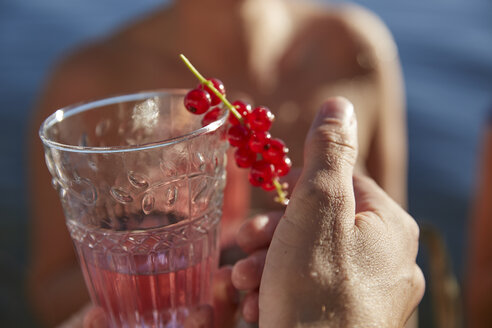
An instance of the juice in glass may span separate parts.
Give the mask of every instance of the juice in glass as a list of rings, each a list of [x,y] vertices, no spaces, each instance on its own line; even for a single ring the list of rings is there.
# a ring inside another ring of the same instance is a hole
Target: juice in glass
[[[226,115],[205,127],[201,127],[201,118],[187,112],[182,105],[183,90],[168,90],[116,97],[60,110],[48,118],[39,131],[45,147],[47,165],[53,177],[53,186],[58,190],[65,214],[67,226],[73,241],[92,301],[104,310],[112,327],[182,327],[191,310],[202,305],[212,305],[211,292],[212,277],[218,264],[220,219],[222,208],[227,144],[224,138]]]

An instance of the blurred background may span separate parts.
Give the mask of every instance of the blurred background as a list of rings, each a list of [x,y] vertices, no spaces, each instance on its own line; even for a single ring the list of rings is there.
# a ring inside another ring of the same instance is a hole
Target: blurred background
[[[473,192],[481,132],[492,104],[492,2],[488,0],[421,0],[403,1],[379,0],[361,0],[356,2],[372,10],[382,18],[393,34],[399,49],[406,84],[409,145],[409,212],[421,223],[430,223],[440,232],[451,255],[452,268],[461,284],[464,276],[466,260],[467,221]],[[25,298],[23,281],[28,257],[28,218],[29,210],[26,206],[26,157],[24,152],[29,118],[43,82],[56,60],[76,45],[109,33],[123,24],[169,1],[166,0],[107,0],[103,1],[61,0],[1,0],[0,5],[0,118],[1,126],[0,198],[0,327],[38,327],[31,315]],[[421,327],[432,327],[432,313],[427,300],[422,305]],[[425,251],[419,260],[426,269]]]

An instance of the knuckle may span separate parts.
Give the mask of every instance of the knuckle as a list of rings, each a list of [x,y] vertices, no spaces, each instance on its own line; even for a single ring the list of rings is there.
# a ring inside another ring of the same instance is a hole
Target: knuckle
[[[330,207],[334,212],[345,207],[349,198],[349,196],[342,187],[344,182],[338,181],[336,177],[332,176],[327,177],[325,172],[318,172],[311,182],[305,186],[303,198],[307,204],[318,206],[328,203]]]
[[[422,298],[425,291],[425,288],[426,284],[424,275],[422,271],[419,266],[415,263],[414,278],[413,276],[414,283],[416,287],[416,290],[419,296],[419,300]]]
[[[404,229],[406,235],[412,243],[418,246],[419,242],[420,234],[420,228],[418,224],[413,217],[404,210],[403,209],[399,209],[400,216],[401,228]]]
[[[357,155],[357,145],[353,138],[341,128],[335,129],[329,129],[325,126],[321,126],[316,129],[313,139],[314,138],[313,142],[323,149],[327,150],[328,154],[335,158],[340,157],[340,159],[345,160],[349,162],[349,164],[354,165]],[[330,123],[332,125],[338,123]],[[338,156],[333,156],[334,153]]]
[[[418,243],[420,236],[420,230],[419,226],[416,221],[412,218],[410,216],[410,231],[414,240]]]

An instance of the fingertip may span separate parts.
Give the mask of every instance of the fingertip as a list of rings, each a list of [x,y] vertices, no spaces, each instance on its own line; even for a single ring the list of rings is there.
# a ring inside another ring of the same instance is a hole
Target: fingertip
[[[250,219],[242,225],[236,237],[237,244],[247,253],[251,253],[258,249],[267,247],[270,243],[276,228],[284,212],[270,212],[272,213],[258,215]]]
[[[357,157],[358,144],[357,141],[357,122],[355,117],[353,105],[344,98],[339,97],[328,99],[320,108],[316,117],[312,124],[307,136],[305,145],[304,162],[304,172],[309,169],[316,171],[321,168],[334,175],[341,175],[347,178],[352,176]]]
[[[249,285],[248,283],[250,279],[249,278],[250,265],[246,258],[242,260],[239,260],[234,266],[232,270],[231,279],[233,286],[239,290],[245,290],[248,288],[244,288]]]
[[[259,250],[249,256],[245,259],[238,261],[234,266],[232,272],[232,277],[231,277],[234,287],[240,290],[250,290],[258,288],[260,283],[263,270],[266,258],[267,250]]]
[[[242,308],[242,313],[243,317],[246,322],[253,323],[258,322],[259,318],[259,294],[256,290],[252,292],[248,293],[245,297],[243,301]]]
[[[236,241],[239,246],[246,252],[250,252],[254,250],[257,246],[258,242],[258,238],[255,238],[261,230],[265,229],[268,224],[269,218],[265,215],[258,215],[244,223],[240,228],[236,236]]]
[[[324,102],[319,111],[319,116],[326,118],[330,118],[339,120],[343,122],[349,122],[354,114],[354,109],[353,105],[350,101],[343,97],[333,97]]]

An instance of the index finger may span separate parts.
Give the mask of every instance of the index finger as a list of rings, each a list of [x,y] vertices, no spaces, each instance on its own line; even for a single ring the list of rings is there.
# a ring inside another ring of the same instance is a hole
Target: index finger
[[[271,212],[267,214],[261,214],[254,217],[245,222],[240,228],[237,234],[236,239],[239,246],[247,253],[251,253],[259,249],[268,247],[272,239],[275,230],[284,212]]]

